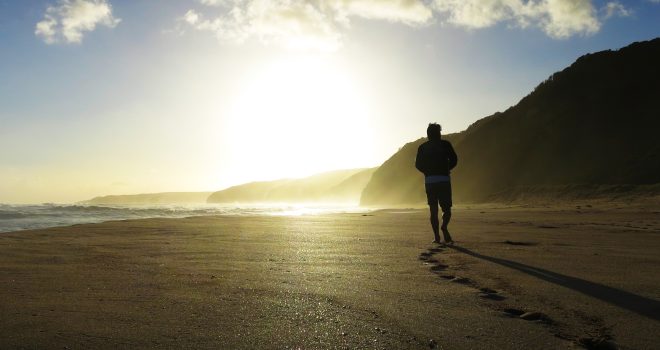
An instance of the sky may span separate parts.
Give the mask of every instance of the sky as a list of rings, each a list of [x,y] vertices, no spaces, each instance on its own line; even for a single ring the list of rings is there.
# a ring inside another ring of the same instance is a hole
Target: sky
[[[424,136],[428,122],[440,122],[444,133],[460,132],[477,120],[516,104],[540,82],[586,53],[623,47],[630,43],[660,37],[660,0],[616,1],[574,0],[313,0],[0,0],[0,203],[70,203],[100,195],[179,191],[214,191],[245,182],[304,176],[330,170],[378,166],[406,143]]]

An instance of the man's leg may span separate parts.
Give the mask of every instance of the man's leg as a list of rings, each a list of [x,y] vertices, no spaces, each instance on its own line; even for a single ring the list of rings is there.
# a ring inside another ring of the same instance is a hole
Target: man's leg
[[[445,243],[453,243],[453,241],[450,234],[449,235],[448,227],[451,217],[452,198],[451,187],[451,182],[447,182],[442,184],[441,190],[439,194],[439,203],[441,208],[443,212],[442,219],[443,219],[441,228],[444,237]]]
[[[435,240],[433,242],[440,243],[439,229],[439,220],[438,216],[439,212],[438,205],[439,204],[436,185],[434,184],[425,184],[426,193],[427,197],[427,202],[429,206],[430,210],[430,220],[431,224],[434,234]]]
[[[448,230],[448,225],[450,221],[451,217],[451,206],[449,205],[442,205],[442,209],[443,213],[442,218],[443,219],[441,228],[443,233],[444,239],[446,243],[449,243],[454,242],[453,241],[450,234]]]
[[[433,231],[434,232],[435,242],[440,243],[439,228],[439,219],[438,215],[439,213],[438,206],[437,202],[433,204],[429,203],[430,211],[430,220]]]

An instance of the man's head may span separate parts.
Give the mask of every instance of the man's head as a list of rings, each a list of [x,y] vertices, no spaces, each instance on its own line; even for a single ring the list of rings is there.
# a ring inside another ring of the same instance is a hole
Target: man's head
[[[435,123],[431,123],[428,125],[427,132],[427,136],[429,140],[439,140],[441,137],[441,127],[439,124]]]

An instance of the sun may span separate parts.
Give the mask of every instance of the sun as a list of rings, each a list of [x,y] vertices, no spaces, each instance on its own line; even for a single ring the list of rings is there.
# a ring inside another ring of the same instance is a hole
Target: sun
[[[257,178],[264,179],[304,176],[321,171],[368,166],[373,158],[372,135],[370,128],[372,119],[370,106],[360,86],[349,72],[330,60],[315,56],[303,56],[275,61],[258,70],[246,81],[231,110],[225,133],[229,138],[234,160],[245,171],[258,174]]]

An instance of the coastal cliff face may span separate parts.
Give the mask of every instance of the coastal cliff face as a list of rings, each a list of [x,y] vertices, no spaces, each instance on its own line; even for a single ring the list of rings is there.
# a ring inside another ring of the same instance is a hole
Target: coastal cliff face
[[[101,196],[79,203],[87,205],[148,205],[181,204],[224,203],[297,203],[306,202],[329,203],[343,203],[358,204],[361,192],[369,181],[376,168],[368,168],[366,169],[354,169],[333,171],[314,175],[299,179],[287,179],[271,181],[249,183],[231,187],[220,191],[212,192],[173,192],[121,195],[113,195]]]
[[[281,180],[249,183],[231,187],[211,194],[208,198],[208,203],[259,203],[300,202],[345,202],[358,203],[362,190],[373,174],[375,168],[359,169],[341,170],[323,173],[300,179],[287,179]]]
[[[558,190],[565,195],[607,196],[609,191],[615,192],[654,189],[660,181],[660,67],[660,37],[650,41],[635,43],[616,51],[609,50],[583,56],[567,68],[552,75],[514,106],[477,121],[462,132],[444,137],[452,142],[459,157],[458,165],[452,174],[455,201],[472,202],[513,199],[530,195],[555,196]],[[423,203],[425,199],[422,176],[413,166],[417,148],[425,139],[420,139],[405,145],[376,171],[362,193],[361,205],[390,205]]]

